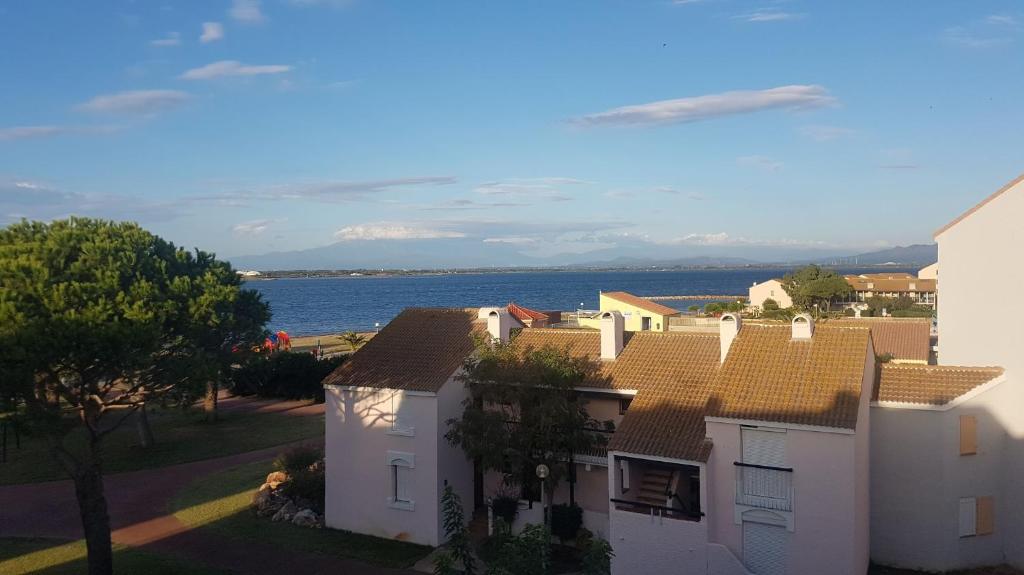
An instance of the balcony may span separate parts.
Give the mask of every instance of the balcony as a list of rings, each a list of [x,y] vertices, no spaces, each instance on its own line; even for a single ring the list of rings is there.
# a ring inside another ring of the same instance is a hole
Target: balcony
[[[793,469],[789,468],[735,462],[736,472],[736,504],[740,505],[777,511],[792,511],[793,492],[792,481]]]

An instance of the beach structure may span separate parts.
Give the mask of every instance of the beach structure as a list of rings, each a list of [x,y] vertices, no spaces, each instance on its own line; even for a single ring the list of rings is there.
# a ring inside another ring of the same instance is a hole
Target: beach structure
[[[784,289],[781,279],[774,278],[758,283],[754,283],[748,290],[748,300],[750,305],[763,309],[765,300],[771,299],[777,303],[780,308],[787,308],[792,307],[793,303],[788,293]]]
[[[904,333],[924,333],[915,322],[853,320],[818,322],[803,314],[786,324],[745,323],[736,315],[724,314],[716,334],[629,330],[621,309],[601,311],[595,329],[522,329],[507,308],[407,309],[326,380],[327,526],[433,545],[443,541],[439,497],[448,484],[471,506],[484,510],[500,478],[480,470],[444,438],[448,419],[459,417],[467,392],[456,377],[477,346],[499,341],[523,350],[551,345],[596,364],[595,377],[576,390],[592,418],[614,422],[605,450],[573,456],[573,471],[551,496],[551,503],[574,503],[582,508],[585,527],[612,543],[614,573],[783,574],[865,574],[869,561],[909,568],[947,570],[1007,562],[1024,567],[1024,488],[1016,479],[1024,474],[1023,341],[1015,324],[976,310],[976,300],[988,293],[981,270],[1024,249],[1012,221],[1024,213],[1024,187],[1019,180],[938,233],[943,279],[940,365],[878,363],[879,343],[888,337],[887,326],[913,326]],[[514,529],[544,520],[542,504],[524,490]],[[992,229],[998,229],[999,250],[991,249]],[[884,344],[897,350],[902,339]],[[978,253],[994,254],[978,263]]]

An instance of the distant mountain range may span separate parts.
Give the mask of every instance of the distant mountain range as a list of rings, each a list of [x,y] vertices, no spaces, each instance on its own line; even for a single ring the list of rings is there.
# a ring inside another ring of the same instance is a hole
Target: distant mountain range
[[[545,267],[613,269],[764,266],[815,263],[827,265],[879,265],[891,263],[906,266],[927,265],[937,260],[937,245],[923,244],[897,247],[853,255],[845,255],[832,250],[815,250],[760,246],[662,246],[644,242],[621,241],[614,247],[581,253],[559,254],[550,256],[531,254],[520,245],[504,243],[490,243],[468,238],[442,238],[416,241],[404,240],[368,240],[340,242],[311,249],[232,257],[230,261],[237,269],[272,270],[408,270],[539,268]]]

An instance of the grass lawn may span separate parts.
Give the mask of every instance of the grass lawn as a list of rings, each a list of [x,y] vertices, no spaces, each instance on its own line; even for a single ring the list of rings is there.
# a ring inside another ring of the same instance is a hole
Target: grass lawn
[[[0,573],[7,575],[37,574],[54,575],[75,575],[87,572],[86,547],[83,540],[72,542],[44,539],[12,538],[0,538]],[[114,545],[114,573],[125,574],[170,575],[176,574],[189,575],[208,575],[223,574],[227,572],[205,568],[167,556],[146,551]]]
[[[942,575],[1024,575],[1021,571],[1007,566],[993,566],[972,569],[949,571]],[[868,575],[924,575],[929,572],[901,569],[871,565]]]
[[[163,466],[229,455],[311,438],[322,438],[324,433],[324,416],[298,416],[270,413],[221,413],[222,420],[216,423],[204,423],[201,410],[152,410],[149,419],[157,443],[149,449],[139,448],[136,428],[133,420],[127,421],[103,440],[104,458],[104,472],[108,474]],[[8,461],[0,466],[0,485],[62,479],[67,477],[50,455],[43,439],[22,436],[21,449],[15,449],[12,438],[8,436]],[[66,443],[73,449],[85,449],[85,433],[76,433]]]
[[[258,518],[249,506],[252,495],[272,468],[269,460],[240,466],[207,476],[182,489],[172,504],[175,516],[188,526],[210,530],[227,537],[243,540],[253,545],[275,546],[291,550],[322,554],[357,560],[384,567],[408,567],[431,551],[430,547],[331,529],[314,529],[273,522],[268,518]]]
[[[328,354],[337,353],[347,353],[353,351],[350,345],[341,339],[341,334],[327,334],[329,335],[291,337],[292,352],[310,352],[316,348],[317,341],[319,341],[324,352]],[[362,332],[361,334],[368,340],[372,338],[375,334],[374,332]]]

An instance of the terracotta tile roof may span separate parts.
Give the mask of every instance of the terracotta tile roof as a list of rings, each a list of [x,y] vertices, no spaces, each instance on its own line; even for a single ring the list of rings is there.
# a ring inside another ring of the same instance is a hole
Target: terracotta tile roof
[[[863,318],[861,319],[845,319],[829,320],[818,325],[844,326],[848,327],[865,326],[870,328],[876,355],[890,354],[897,360],[929,362],[931,343],[931,323],[930,319],[905,318]]]
[[[638,391],[608,447],[613,450],[637,454],[706,461],[712,446],[705,439],[704,413],[709,394],[709,387],[719,364],[719,340],[717,335],[674,332],[628,332],[623,350],[615,361],[603,361],[594,379],[586,385],[593,387]],[[597,330],[530,329],[521,331],[514,341],[524,349],[551,346],[568,350],[570,354],[600,361],[600,334]]]
[[[726,360],[720,369],[712,391],[708,415],[729,418],[778,422],[850,429],[855,429],[870,336],[868,328],[817,326],[811,340],[792,340],[791,326],[744,325],[733,342]]]
[[[486,323],[477,320],[477,309],[407,308],[389,323],[346,362],[325,378],[324,385],[358,386],[436,392],[475,349],[475,334],[486,330]]]
[[[952,221],[936,231],[932,236],[936,238],[943,233],[971,215],[979,210],[987,204],[1015,186],[1024,182],[1024,174],[1022,174],[962,214]]]
[[[602,292],[602,295],[623,303],[661,315],[677,315],[682,313],[678,310],[629,293],[620,291],[613,292]]]
[[[1003,374],[1003,369],[998,367],[972,367],[883,364],[872,401],[908,403],[927,405],[943,405],[983,384],[987,383]]]
[[[507,307],[507,311],[514,317],[521,322],[528,321],[536,321],[534,320],[548,321],[549,317],[547,314],[523,307],[513,302],[510,302]]]
[[[875,278],[846,275],[845,278],[848,284],[856,291],[889,292],[936,292],[936,279],[922,279],[910,277],[906,278],[895,277],[891,278]],[[913,283],[913,289],[910,288]]]

